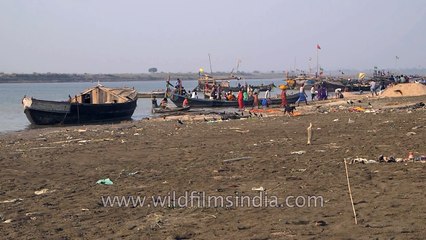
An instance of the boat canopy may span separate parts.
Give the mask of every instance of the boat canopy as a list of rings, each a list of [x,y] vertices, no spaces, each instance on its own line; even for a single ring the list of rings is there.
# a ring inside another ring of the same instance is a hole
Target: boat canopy
[[[100,85],[87,89],[80,94],[69,100],[72,102],[84,103],[93,104],[100,104],[119,103],[123,103],[131,101],[137,98],[137,91],[133,89],[129,88],[109,88]]]

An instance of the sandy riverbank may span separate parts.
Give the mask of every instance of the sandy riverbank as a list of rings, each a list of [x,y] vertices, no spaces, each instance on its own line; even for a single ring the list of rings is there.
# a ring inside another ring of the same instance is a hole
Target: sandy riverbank
[[[4,239],[31,238],[72,239],[76,238],[147,239],[308,239],[312,238],[335,239],[384,238],[419,239],[426,235],[425,173],[426,165],[420,162],[361,164],[349,165],[350,180],[359,224],[355,225],[347,189],[343,159],[360,157],[374,160],[380,155],[406,158],[409,151],[417,155],[426,154],[426,108],[405,107],[425,100],[425,97],[376,98],[354,97],[354,105],[334,100],[298,108],[299,117],[284,116],[276,111],[244,120],[222,121],[211,121],[215,116],[182,116],[183,125],[177,122],[176,117],[108,125],[98,125],[36,129],[0,135],[0,161],[1,165],[0,184],[0,229]],[[260,186],[268,196],[277,196],[280,204],[289,196],[322,196],[324,207],[227,207],[207,208],[171,206],[167,207],[103,207],[101,196],[142,196],[165,195],[175,190],[177,195],[197,191],[212,196],[258,196]],[[306,145],[306,127],[313,123],[314,135],[312,145]],[[114,185],[98,185],[96,180],[110,178]],[[223,162],[224,160],[247,157],[238,161]],[[354,108],[368,111],[357,112]]]

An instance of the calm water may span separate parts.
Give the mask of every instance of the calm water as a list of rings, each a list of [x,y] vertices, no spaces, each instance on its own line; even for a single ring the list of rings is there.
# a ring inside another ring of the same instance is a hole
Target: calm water
[[[73,96],[81,92],[85,89],[93,86],[97,83],[83,82],[77,82],[75,83],[4,83],[0,84],[0,133],[14,131],[22,130],[30,127],[30,124],[23,112],[21,101],[24,95],[46,100],[67,100],[69,95]],[[165,88],[165,82],[161,81],[141,81],[139,82],[115,82],[101,83],[107,87],[133,87],[141,92]],[[132,118],[137,120],[151,115],[151,106],[150,99],[139,99],[137,108]],[[253,85],[275,83],[277,86],[283,83],[283,80],[277,79],[270,79],[268,80],[247,80],[247,83]],[[197,84],[196,80],[182,82],[184,86],[188,90],[194,89]],[[236,80],[230,83],[234,86],[238,84]],[[173,85],[176,81],[171,81]],[[244,84],[243,80],[239,83]]]

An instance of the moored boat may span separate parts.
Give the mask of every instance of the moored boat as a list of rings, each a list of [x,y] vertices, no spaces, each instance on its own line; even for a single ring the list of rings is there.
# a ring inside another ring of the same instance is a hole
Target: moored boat
[[[238,100],[224,100],[204,99],[200,99],[188,98],[188,103],[191,108],[207,108],[234,107],[238,107]],[[169,96],[171,100],[176,106],[181,107],[186,96],[175,94],[177,93],[173,93]],[[287,102],[290,104],[296,102],[300,94],[293,94],[287,96]],[[270,105],[281,105],[281,98],[272,98],[268,100]],[[247,108],[253,106],[253,98],[249,98],[249,100],[245,101],[244,100],[244,104]],[[263,99],[259,98],[259,106]]]
[[[29,97],[24,97],[22,101],[24,108],[24,112],[29,120],[32,124],[41,125],[70,124],[78,124],[100,122],[110,122],[131,119],[137,105],[137,91],[129,88],[109,88],[99,85],[88,89],[73,98],[69,97],[69,101],[57,101],[41,100]]]

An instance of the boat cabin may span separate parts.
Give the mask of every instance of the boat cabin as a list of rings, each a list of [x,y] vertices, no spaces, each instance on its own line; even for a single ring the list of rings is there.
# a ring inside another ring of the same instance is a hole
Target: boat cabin
[[[131,101],[137,98],[137,94],[136,90],[128,88],[107,88],[100,85],[97,86],[92,88],[87,89],[81,94],[74,97],[75,98],[70,98],[70,102],[74,103],[95,104],[104,104],[119,103],[123,103]]]

